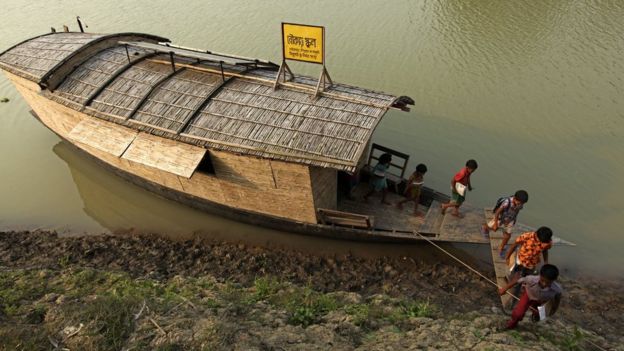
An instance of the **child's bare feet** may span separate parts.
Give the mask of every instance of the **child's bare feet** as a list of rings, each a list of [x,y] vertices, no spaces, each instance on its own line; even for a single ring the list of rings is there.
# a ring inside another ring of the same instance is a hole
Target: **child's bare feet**
[[[416,211],[412,214],[416,217],[423,218],[424,216],[424,214],[423,213],[419,211]]]
[[[458,218],[462,218],[465,216],[457,211],[453,211],[451,214],[456,217]]]
[[[483,236],[485,239],[489,239],[489,229],[487,225],[488,224],[483,224],[480,231]]]

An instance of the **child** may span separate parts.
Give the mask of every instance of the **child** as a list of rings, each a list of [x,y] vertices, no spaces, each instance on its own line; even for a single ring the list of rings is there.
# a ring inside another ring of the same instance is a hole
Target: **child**
[[[559,274],[558,268],[550,264],[545,264],[541,269],[539,275],[532,275],[512,280],[508,286],[499,289],[499,295],[505,294],[508,289],[518,283],[522,284],[522,294],[517,304],[512,312],[511,318],[506,324],[505,329],[514,329],[523,318],[526,312],[529,308],[533,308],[533,320],[539,320],[539,316],[536,308],[543,305],[549,301],[553,300],[550,315],[554,314],[558,308],[562,294],[562,290],[559,284],[555,282]]]
[[[516,222],[517,216],[525,203],[528,202],[528,193],[524,190],[517,190],[513,196],[499,199],[497,203],[498,208],[495,208],[494,218],[488,222],[483,224],[481,231],[484,236],[488,235],[490,230],[497,231],[501,226],[503,229],[503,239],[499,248],[499,255],[501,258],[505,257],[505,246],[511,237],[512,229]]]
[[[536,232],[528,232],[523,234],[518,237],[508,251],[505,258],[508,263],[513,252],[519,247],[515,265],[512,274],[521,277],[536,273],[536,268],[542,258],[539,257],[543,255],[545,265],[548,264],[548,251],[552,246],[552,230],[545,226],[538,228]]]
[[[444,215],[446,210],[450,207],[454,208],[452,214],[457,217],[462,217],[459,213],[459,208],[465,200],[465,193],[466,189],[470,191],[472,190],[470,179],[470,175],[475,172],[479,164],[473,159],[471,159],[466,162],[466,166],[459,171],[453,178],[451,184],[452,191],[451,195],[451,199],[448,203],[441,206],[441,211]],[[463,194],[460,194],[457,189],[457,183],[461,184],[465,189]]]
[[[367,201],[369,196],[376,192],[382,191],[382,198],[381,202],[384,204],[391,204],[386,201],[387,188],[386,173],[390,165],[391,161],[391,154],[385,153],[380,156],[377,164],[374,168],[369,182],[371,190],[364,196],[364,201]]]
[[[404,192],[405,197],[407,198],[397,203],[397,207],[402,210],[403,204],[410,201],[414,201],[414,215],[418,217],[418,207],[421,189],[422,185],[424,182],[424,175],[427,171],[426,165],[422,164],[418,164],[415,171],[411,175],[408,180],[408,184]]]

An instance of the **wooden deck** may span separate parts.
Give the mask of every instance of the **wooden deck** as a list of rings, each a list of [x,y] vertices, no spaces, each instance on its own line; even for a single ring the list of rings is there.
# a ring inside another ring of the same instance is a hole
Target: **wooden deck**
[[[483,210],[475,207],[467,206],[461,210],[465,214],[465,218],[458,218],[450,214],[442,215],[439,201],[432,200],[430,206],[419,205],[419,216],[413,215],[413,203],[405,203],[402,210],[395,205],[405,197],[389,192],[386,199],[391,205],[381,204],[381,194],[373,194],[366,203],[362,197],[369,191],[368,184],[364,183],[358,185],[354,191],[354,199],[350,200],[346,199],[339,201],[338,206],[339,211],[355,213],[374,217],[374,230],[398,233],[412,233],[416,235],[416,231],[436,241],[458,242],[488,244],[489,240],[480,234],[479,227],[484,222]]]
[[[357,186],[353,194],[354,200],[342,199],[338,205],[338,210],[371,216],[374,216],[375,230],[393,231],[401,233],[412,233],[419,230],[420,226],[424,221],[424,215],[427,212],[428,208],[424,206],[419,206],[419,210],[423,215],[419,217],[413,215],[413,203],[406,203],[402,210],[396,207],[397,203],[405,198],[390,191],[387,195],[386,199],[391,205],[381,204],[381,194],[375,194],[370,197],[366,203],[362,198],[368,191],[368,184],[362,183]]]
[[[458,242],[484,244],[491,244],[491,240],[497,240],[500,245],[501,232],[494,233],[490,238],[483,236],[480,232],[481,225],[487,220],[492,218],[492,210],[465,204],[461,207],[460,212],[464,217],[458,218],[448,212],[443,216],[440,209],[441,203],[433,198],[429,207],[423,205],[419,206],[419,216],[413,216],[413,203],[406,203],[402,209],[397,209],[396,204],[405,198],[392,192],[388,193],[386,199],[391,205],[381,204],[381,194],[373,194],[366,203],[362,198],[368,191],[368,183],[363,183],[358,185],[354,191],[354,199],[341,199],[338,204],[338,210],[349,213],[371,216],[374,223],[373,230],[401,234],[414,234],[418,232],[435,241]],[[514,226],[512,233],[512,239],[525,232],[536,230],[533,228],[519,223]],[[557,237],[553,237],[553,244],[558,245],[565,245],[574,246],[575,244]]]

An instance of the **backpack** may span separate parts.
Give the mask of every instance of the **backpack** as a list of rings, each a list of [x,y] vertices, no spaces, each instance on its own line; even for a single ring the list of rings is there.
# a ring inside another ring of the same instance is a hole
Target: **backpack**
[[[492,211],[494,213],[498,210],[505,200],[510,199],[510,202],[513,196],[503,196],[505,197],[501,197],[497,200],[495,205]]]

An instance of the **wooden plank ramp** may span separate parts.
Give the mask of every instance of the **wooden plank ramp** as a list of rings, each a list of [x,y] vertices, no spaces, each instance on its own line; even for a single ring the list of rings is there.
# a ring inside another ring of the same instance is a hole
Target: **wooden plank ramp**
[[[480,228],[484,221],[483,213],[482,209],[468,205],[460,207],[460,213],[462,217],[457,217],[451,214],[452,209],[449,209],[443,219],[440,229],[440,239],[445,240],[459,242],[487,244],[489,240],[480,233]]]
[[[442,222],[443,216],[441,213],[441,203],[435,200],[433,200],[425,216],[424,221],[420,227],[418,231],[421,233],[432,234],[439,234]]]
[[[499,232],[490,232],[490,244],[492,259],[496,277],[496,282],[499,287],[505,287],[509,282],[509,275],[510,271],[508,266],[504,259],[499,257],[499,247],[502,240],[502,234]],[[512,304],[512,298],[509,294],[505,294],[500,297],[502,306],[504,312],[509,312]]]

